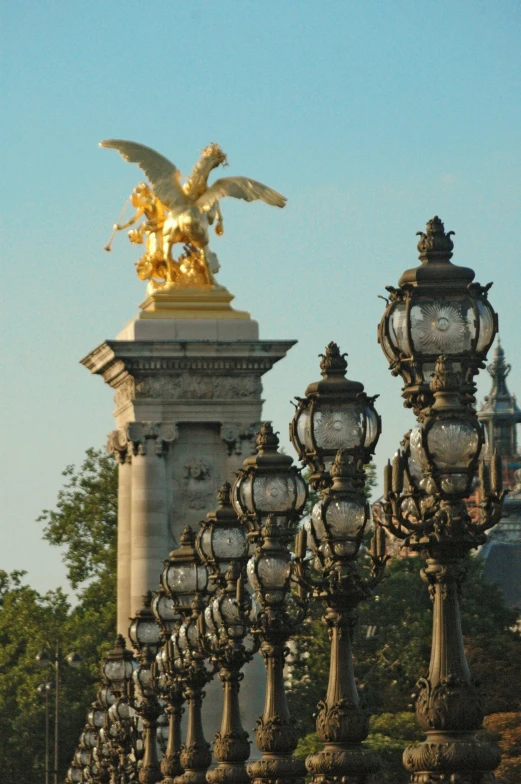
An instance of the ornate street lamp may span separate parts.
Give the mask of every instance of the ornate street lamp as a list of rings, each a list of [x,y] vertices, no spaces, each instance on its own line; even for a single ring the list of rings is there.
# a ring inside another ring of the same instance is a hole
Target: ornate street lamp
[[[185,743],[181,746],[180,763],[185,772],[176,778],[176,784],[203,784],[206,780],[206,772],[211,762],[210,747],[204,737],[201,714],[204,687],[213,675],[204,665],[204,657],[199,644],[200,614],[204,609],[203,597],[208,588],[208,570],[202,562],[195,545],[196,537],[191,527],[187,526],[180,535],[181,546],[170,553],[161,575],[162,586],[175,603],[180,614],[185,619],[182,625],[172,632],[167,661],[171,676],[176,678],[185,697],[188,707],[187,730]]]
[[[206,566],[202,563],[195,547],[195,534],[190,526],[186,526],[181,534],[180,541],[181,545],[178,549],[171,551],[161,574],[161,584],[168,596],[172,597],[180,613],[185,615],[191,613],[191,606],[196,594],[206,590],[208,579],[208,572]]]
[[[321,598],[326,608],[324,619],[328,627],[331,644],[330,671],[326,696],[318,705],[316,725],[318,738],[324,743],[324,750],[307,757],[306,766],[316,784],[325,780],[347,780],[353,784],[365,784],[371,774],[377,771],[380,765],[377,755],[362,746],[369,732],[369,717],[360,703],[354,675],[352,652],[352,636],[356,621],[356,610],[359,603],[370,596],[373,588],[382,578],[386,559],[384,537],[377,532],[371,552],[372,572],[370,577],[362,577],[355,566],[369,518],[369,508],[364,496],[364,484],[348,450],[339,450],[330,470],[332,483],[322,494],[305,526],[298,534],[295,548],[297,573],[300,583],[315,596]],[[306,538],[311,551],[311,561],[307,557]]]
[[[297,630],[305,614],[305,606],[290,593],[290,584],[292,577],[292,560],[287,545],[293,536],[291,527],[280,515],[269,515],[262,527],[256,552],[248,563],[248,577],[260,609],[253,628],[261,641],[261,652],[264,658],[267,671],[266,695],[263,716],[257,721],[256,744],[262,755],[261,759],[249,763],[247,767],[248,773],[254,784],[267,784],[278,781],[286,784],[302,781],[305,775],[305,766],[303,761],[292,756],[298,741],[297,731],[290,716],[286,698],[283,673],[287,639]]]
[[[321,363],[322,380],[310,384],[306,390],[304,399],[297,398],[296,411],[290,426],[290,439],[300,458],[310,469],[309,481],[314,488],[325,487],[330,482],[329,469],[339,449],[348,450],[354,461],[364,465],[373,453],[381,431],[381,420],[373,405],[375,398],[367,396],[361,383],[349,380],[345,376],[347,364],[336,343],[330,342],[326,348]]]
[[[179,674],[175,669],[173,647],[171,636],[179,627],[182,621],[182,616],[174,599],[162,587],[156,594],[152,603],[153,612],[161,631],[162,646],[157,654],[155,663],[153,667],[153,676],[155,688],[166,704],[165,711],[167,718],[167,726],[158,726],[158,733],[167,733],[167,741],[161,765],[161,770],[163,774],[162,784],[172,784],[175,777],[181,775],[183,771],[180,762],[181,740],[181,718],[184,711],[183,706],[184,701],[183,686],[179,678]]]
[[[251,638],[252,603],[248,592],[245,588],[245,557],[242,562],[230,561],[222,584],[215,599],[208,604],[203,617],[204,623],[203,648],[219,667],[219,677],[223,684],[224,692],[223,712],[220,730],[216,735],[213,748],[218,766],[207,773],[207,781],[211,784],[249,784],[249,778],[244,764],[250,755],[249,735],[242,726],[239,703],[240,681],[243,677],[241,671],[245,664],[251,660],[258,647],[257,641]]]
[[[133,652],[126,647],[125,640],[123,636],[119,634],[116,639],[114,647],[106,656],[102,665],[102,674],[105,679],[109,689],[116,699],[126,698],[130,696],[132,692],[132,678],[136,663]]]
[[[143,605],[131,621],[129,629],[129,637],[137,652],[138,666],[133,673],[134,685],[134,707],[143,721],[143,735],[144,753],[142,766],[139,772],[139,781],[143,784],[155,784],[162,779],[156,743],[157,721],[161,711],[153,686],[151,668],[158,650],[160,642],[160,631],[151,608],[152,594],[150,590],[145,597]]]
[[[258,532],[269,515],[274,515],[282,521],[297,522],[304,507],[307,496],[307,487],[291,457],[278,451],[279,440],[270,422],[264,422],[261,427],[256,440],[257,450],[256,454],[246,459],[238,473],[232,489],[232,502],[237,515],[247,520],[253,533]]]
[[[231,498],[231,485],[226,481],[217,494],[218,505],[216,509],[208,513],[206,520],[202,521],[197,535],[196,544],[197,550],[202,561],[208,569],[210,579],[217,583],[222,582],[230,564],[237,563],[244,566],[248,558],[249,543],[245,526],[238,517],[232,505]]]
[[[418,232],[421,265],[405,272],[401,277],[397,289],[388,285],[389,301],[378,331],[378,339],[387,358],[393,375],[400,375],[404,382],[403,395],[407,406],[413,408],[416,414],[432,402],[430,381],[438,356],[442,354],[452,361],[454,371],[460,373],[462,394],[473,396],[475,389],[473,378],[480,370],[497,331],[497,317],[488,300],[489,284],[485,287],[473,282],[475,274],[473,270],[451,263],[453,244],[451,237],[455,232],[445,233],[442,221],[436,216],[427,223],[426,232]]]
[[[194,597],[191,615],[185,619],[178,632],[174,632],[173,639],[175,647],[174,662],[183,673],[182,678],[188,710],[186,740],[182,747],[180,761],[185,772],[176,779],[176,784],[205,784],[207,771],[212,761],[210,746],[205,739],[203,730],[201,713],[204,694],[203,689],[213,676],[215,670],[205,667],[205,658],[201,643],[201,624],[200,617],[205,607],[203,594],[198,592]]]
[[[207,781],[211,784],[248,784],[249,780],[244,764],[250,753],[248,734],[242,726],[239,705],[239,693],[242,667],[251,660],[258,646],[249,635],[252,609],[251,599],[245,588],[245,569],[248,558],[249,545],[245,519],[239,519],[231,504],[231,486],[226,482],[218,493],[219,508],[207,515],[207,520],[202,523],[198,538],[198,549],[207,564],[210,574],[210,580],[218,586],[216,598],[210,601],[201,619],[201,644],[205,652],[217,663],[224,690],[224,700],[221,726],[214,743],[214,753],[219,766],[207,773]],[[249,643],[243,642],[249,637]]]
[[[496,455],[490,467],[480,463],[481,511],[479,519],[471,518],[464,499],[470,494],[483,441],[483,431],[474,411],[474,379],[497,332],[497,318],[487,300],[487,289],[473,283],[474,271],[450,264],[452,241],[438,218],[432,219],[418,245],[423,265],[402,275],[399,290],[391,290],[391,298],[380,326],[380,341],[394,373],[399,373],[405,381],[404,396],[418,417],[418,424],[404,440],[405,450],[384,468],[384,526],[427,561],[421,576],[427,582],[434,602],[432,652],[428,675],[417,683],[416,715],[427,736],[426,742],[406,748],[403,761],[415,784],[433,781],[446,784],[456,781],[491,782],[493,769],[500,763],[497,746],[475,738],[483,719],[483,703],[469,672],[464,651],[458,599],[466,569],[464,559],[468,552],[487,541],[485,532],[501,518],[503,496],[500,460]]]

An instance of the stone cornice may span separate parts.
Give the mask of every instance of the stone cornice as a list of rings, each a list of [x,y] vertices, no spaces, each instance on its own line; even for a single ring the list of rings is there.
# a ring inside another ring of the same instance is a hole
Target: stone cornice
[[[251,373],[261,375],[270,370],[274,363],[283,358],[296,341],[236,341],[224,342],[202,341],[106,341],[80,361],[91,373],[101,375],[108,384],[116,387],[121,381],[121,376],[139,374],[151,375],[167,373],[174,374],[183,374],[191,371],[213,374],[218,371],[236,374]]]

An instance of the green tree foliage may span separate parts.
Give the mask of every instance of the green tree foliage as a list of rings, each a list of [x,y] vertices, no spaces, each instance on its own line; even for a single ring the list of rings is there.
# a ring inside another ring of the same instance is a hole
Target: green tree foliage
[[[52,650],[58,644],[64,656],[74,650],[83,657],[81,668],[73,669],[64,664],[61,669],[62,682],[59,706],[60,738],[60,776],[64,777],[100,679],[100,658],[113,644],[115,632],[117,501],[117,470],[114,460],[100,451],[90,449],[79,471],[70,465],[64,472],[67,481],[59,494],[55,511],[44,510],[39,520],[46,524],[43,536],[52,544],[66,547],[64,557],[71,587],[77,591],[78,601],[73,603],[61,589],[40,594],[24,583],[24,573],[16,572],[9,574],[0,571],[0,739],[0,780],[23,784],[42,784],[44,773],[45,747],[45,702],[37,692],[38,683],[55,679],[51,668],[38,669],[34,657],[43,647]],[[54,727],[54,701],[50,698],[51,759]]]
[[[500,748],[502,757],[500,765],[495,773],[498,784],[518,784],[521,780],[521,712],[507,712],[505,713],[495,713],[485,718],[483,734],[485,738],[497,742]]]
[[[86,453],[86,457],[79,470],[70,465],[62,472],[67,481],[63,489],[59,491],[55,510],[44,510],[37,521],[45,523],[44,537],[51,545],[66,546],[64,558],[70,583],[74,590],[93,579],[116,575],[117,503],[117,467],[113,457],[100,450],[90,448]]]

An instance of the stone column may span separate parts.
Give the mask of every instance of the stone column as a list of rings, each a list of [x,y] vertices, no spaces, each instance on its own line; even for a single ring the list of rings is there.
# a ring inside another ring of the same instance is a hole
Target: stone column
[[[107,450],[114,455],[118,463],[118,524],[117,547],[117,633],[126,637],[128,632],[129,620],[132,614],[130,596],[131,554],[131,515],[132,493],[132,452],[126,437],[120,431],[116,430],[109,435],[107,446]]]
[[[130,518],[131,556],[130,589],[130,607],[140,606],[148,590],[157,590],[162,563],[169,548],[168,527],[164,524],[167,514],[165,489],[166,481],[165,456],[167,445],[175,440],[177,432],[175,426],[149,422],[132,422],[127,427],[128,439],[133,451],[131,481],[132,488]]]

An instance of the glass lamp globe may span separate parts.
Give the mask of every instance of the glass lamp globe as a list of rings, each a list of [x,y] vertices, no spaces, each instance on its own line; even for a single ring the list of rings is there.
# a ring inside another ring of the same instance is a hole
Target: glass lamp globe
[[[187,526],[183,531],[180,538],[181,546],[176,550],[171,551],[161,574],[161,583],[166,592],[173,598],[180,613],[185,615],[191,612],[191,606],[197,593],[203,592],[207,589],[208,581],[208,570],[201,562],[200,557],[195,546],[195,535],[191,527]]]
[[[232,562],[245,563],[248,556],[249,543],[245,527],[238,517],[231,503],[231,485],[226,481],[217,494],[218,504],[216,510],[208,513],[206,521],[202,521],[196,542],[196,546],[201,559],[207,566],[213,579],[223,576]]]
[[[100,729],[104,725],[105,719],[105,712],[102,707],[101,703],[95,702],[92,706],[87,715],[87,721],[90,726],[96,729]]]
[[[290,428],[290,438],[300,460],[311,469],[310,483],[314,486],[327,486],[329,479],[328,472],[338,450],[347,450],[353,457],[367,463],[376,446],[381,430],[381,420],[373,405],[374,399],[367,396],[362,383],[349,380],[345,377],[347,363],[337,344],[331,341],[322,357],[321,366],[322,380],[308,385],[304,399],[297,398],[298,404]]]
[[[132,679],[132,675],[135,663],[132,651],[126,648],[125,640],[122,635],[118,635],[113,649],[109,652],[102,665],[102,673],[115,695],[125,693],[128,686]]]
[[[134,646],[141,651],[147,650],[154,656],[160,643],[160,629],[155,619],[151,608],[152,598],[152,592],[149,591],[145,597],[143,605],[132,620],[129,629],[129,637]]]
[[[87,726],[81,735],[81,743],[85,749],[92,749],[96,745],[97,741],[97,733],[95,729],[91,727]]]
[[[324,492],[322,498],[314,505],[309,521],[306,526],[310,547],[318,556],[322,564],[325,560],[352,559],[357,556],[369,516],[367,504],[360,491],[352,482],[355,475],[348,450],[339,450],[331,468],[332,485]]]
[[[178,606],[173,598],[162,587],[155,595],[152,602],[152,610],[157,623],[161,628],[165,634],[170,635],[181,618]]]
[[[469,420],[446,419],[437,419],[428,429],[419,424],[410,432],[410,450],[411,458],[427,475],[432,467],[431,483],[427,480],[422,483],[427,492],[433,490],[431,484],[437,480],[438,490],[446,496],[464,497],[469,494],[475,467],[482,443],[478,429]]]
[[[102,707],[106,710],[114,703],[116,699],[110,688],[106,686],[101,686],[97,693],[97,697]]]
[[[405,383],[404,397],[410,396],[414,407],[414,396],[429,395],[429,383],[438,355],[445,354],[452,360],[455,370],[463,372],[463,383],[470,383],[493,342],[497,329],[497,317],[488,300],[488,288],[473,282],[475,274],[473,270],[455,265],[451,261],[453,247],[452,232],[445,233],[443,222],[436,216],[427,223],[426,233],[420,232],[419,249],[421,265],[407,271],[401,276],[398,290],[388,286],[390,299],[379,328],[379,341],[394,373],[401,375]]]
[[[239,471],[232,489],[232,504],[238,516],[247,518],[254,531],[259,531],[263,522],[269,515],[273,515],[283,522],[292,522],[299,518],[307,498],[307,487],[298,470],[293,464],[292,458],[278,451],[279,440],[269,421],[262,425],[257,437],[257,453],[244,461],[243,468]]]
[[[118,700],[109,710],[109,717],[112,722],[124,721],[132,719],[136,714],[135,710],[127,700]]]
[[[178,645],[182,656],[185,663],[189,662],[191,658],[200,653],[200,647],[199,626],[197,621],[197,617],[190,617],[184,621],[180,628],[178,639]]]
[[[248,579],[260,604],[274,605],[282,603],[289,589],[291,574],[291,557],[287,547],[283,545],[284,534],[279,522],[274,516],[270,516],[263,528],[262,535],[262,545],[248,562],[247,569]]]
[[[233,640],[243,639],[247,632],[246,624],[247,618],[251,613],[251,600],[248,592],[244,590],[242,571],[238,565],[231,564],[226,575],[226,583],[219,595],[215,598],[211,607],[212,616],[217,634],[220,629],[222,635]]]
[[[133,673],[134,683],[139,695],[143,697],[151,696],[153,693],[153,688],[151,664],[147,662],[141,662]]]
[[[80,766],[72,765],[68,770],[68,776],[70,780],[73,784],[82,784],[83,780],[83,774]]]

